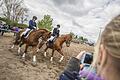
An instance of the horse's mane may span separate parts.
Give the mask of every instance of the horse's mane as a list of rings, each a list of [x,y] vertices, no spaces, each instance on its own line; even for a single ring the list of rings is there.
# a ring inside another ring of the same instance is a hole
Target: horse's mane
[[[59,37],[64,37],[69,35],[69,36],[73,37],[72,36],[71,34],[63,34]]]
[[[47,32],[49,32],[48,29],[42,28],[37,29],[39,30],[43,30]]]
[[[58,39],[62,39],[68,37],[72,38],[72,35],[70,34],[62,34],[62,35],[58,37]]]

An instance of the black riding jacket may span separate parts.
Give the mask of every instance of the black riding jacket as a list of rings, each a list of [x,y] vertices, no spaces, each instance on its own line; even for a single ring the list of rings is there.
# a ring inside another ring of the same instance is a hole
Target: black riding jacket
[[[57,28],[54,28],[52,35],[53,36],[59,37],[59,32],[61,31]]]
[[[35,29],[36,25],[36,24],[37,23],[32,20],[30,20],[29,23],[29,27],[27,28],[31,29]]]

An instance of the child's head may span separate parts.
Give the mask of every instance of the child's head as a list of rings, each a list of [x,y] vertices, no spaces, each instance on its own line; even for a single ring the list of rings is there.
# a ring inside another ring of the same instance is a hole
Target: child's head
[[[114,75],[114,71],[116,74],[114,77],[117,75],[120,75],[120,63],[119,65],[120,61],[120,15],[116,17],[105,27],[105,28],[101,36],[101,38],[98,42],[96,49],[95,47],[96,52],[94,61],[97,66],[97,70],[98,74],[99,74],[105,78],[105,80],[108,80],[108,77],[112,77],[108,75],[111,75],[110,74]],[[109,74],[108,73],[108,71],[105,71],[109,68],[110,68],[109,71],[113,70],[111,71],[113,72]]]

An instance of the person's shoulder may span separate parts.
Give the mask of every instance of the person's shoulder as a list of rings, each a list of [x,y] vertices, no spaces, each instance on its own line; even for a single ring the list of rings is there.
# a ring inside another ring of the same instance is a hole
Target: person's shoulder
[[[56,26],[54,29],[57,30]]]
[[[32,22],[32,20],[29,20],[29,22]]]

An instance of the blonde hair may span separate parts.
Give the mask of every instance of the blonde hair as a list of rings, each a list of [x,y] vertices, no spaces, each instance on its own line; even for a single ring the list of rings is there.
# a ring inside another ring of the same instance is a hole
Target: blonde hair
[[[99,38],[97,45],[95,47],[95,52],[93,64],[95,66],[97,62],[99,54],[98,55],[99,51],[99,47],[101,43],[103,44],[106,50],[106,51],[108,54],[109,55],[112,57],[114,63],[113,64],[113,65],[118,66],[119,65],[120,67],[120,64],[118,64],[120,60],[120,15],[118,15],[118,16],[111,20],[112,21],[108,24],[107,25],[104,30],[101,36],[101,38]]]
[[[107,51],[112,57],[120,59],[120,15],[116,17],[106,26],[106,27],[102,34],[101,38],[101,42],[103,43]]]
[[[99,37],[97,42],[94,48],[95,51],[93,57],[94,55],[93,60],[92,66],[95,67],[97,66],[98,59],[99,55],[98,52],[99,54],[99,49],[101,37]]]

